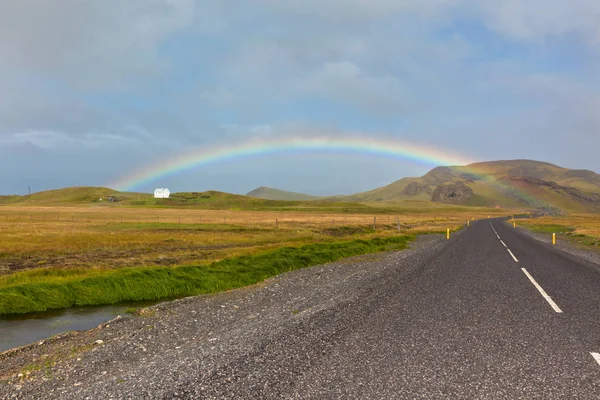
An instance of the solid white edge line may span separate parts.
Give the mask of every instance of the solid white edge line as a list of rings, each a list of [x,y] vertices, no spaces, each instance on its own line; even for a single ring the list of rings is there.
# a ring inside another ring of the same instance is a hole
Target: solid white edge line
[[[518,263],[519,261],[508,247],[507,250],[514,260],[514,261]]]
[[[496,235],[499,240],[501,240],[500,236],[498,234]]]
[[[590,352],[590,353],[597,363],[600,364],[600,353]]]
[[[505,248],[507,247],[507,246],[501,239],[500,241]]]
[[[562,311],[558,306],[535,280],[528,272],[525,268],[521,268],[524,273],[529,279],[532,283],[537,289],[544,298],[551,306],[554,310],[554,311],[558,313],[562,313]]]

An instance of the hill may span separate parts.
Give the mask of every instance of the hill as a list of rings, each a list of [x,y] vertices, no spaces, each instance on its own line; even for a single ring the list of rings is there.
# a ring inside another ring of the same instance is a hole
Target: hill
[[[17,195],[5,196],[0,196],[0,205],[33,206],[102,206],[176,207],[183,208],[269,211],[336,212],[363,213],[384,213],[390,211],[381,207],[374,208],[368,205],[353,202],[339,201],[334,202],[314,200],[279,200],[261,199],[253,197],[216,191],[172,193],[169,199],[155,199],[151,193],[121,192],[112,189],[100,187],[70,187],[61,189],[44,191],[22,196]]]
[[[305,201],[316,200],[321,197],[301,193],[286,191],[262,186],[247,193],[247,197],[248,196],[261,199],[272,200],[297,201]]]
[[[152,198],[152,195],[143,193],[121,192],[111,189],[103,187],[70,187],[66,188],[43,191],[21,196],[17,195],[7,196],[0,196],[0,204],[42,205],[71,204],[94,203],[105,203],[129,201],[135,199],[148,198]]]
[[[546,209],[576,212],[600,212],[600,175],[592,171],[567,169],[552,164],[530,160],[508,160],[476,163],[465,166],[437,167],[419,178],[404,178],[385,186],[369,191],[346,196],[335,196],[326,198],[262,187],[250,192],[246,196],[215,191],[175,193],[168,199],[154,199],[152,195],[147,193],[119,192],[108,188],[96,187],[76,187],[40,192],[25,196],[0,196],[0,205],[95,205],[158,207],[193,207],[202,209],[332,211],[357,212],[383,212],[405,206],[425,208],[437,204],[528,209]]]
[[[369,191],[346,196],[337,196],[329,199],[363,202],[417,200],[428,200],[448,204],[509,207],[548,208],[582,212],[600,211],[600,175],[588,170],[572,170],[547,163],[530,160],[508,160],[476,163],[465,166],[443,167],[436,167],[420,178],[403,178],[386,186]]]

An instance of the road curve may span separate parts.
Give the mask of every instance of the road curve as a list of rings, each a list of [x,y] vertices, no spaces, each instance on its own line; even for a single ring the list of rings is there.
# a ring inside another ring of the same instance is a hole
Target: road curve
[[[366,257],[297,271],[272,279],[263,285],[219,295],[178,301],[176,306],[158,306],[156,316],[133,318],[92,334],[105,341],[92,350],[52,367],[46,379],[14,380],[0,384],[0,398],[133,398],[234,398],[245,399],[294,398],[392,399],[437,398],[541,398],[600,399],[600,267],[556,250],[497,220],[477,221],[447,241],[437,237],[422,237],[413,250]]]

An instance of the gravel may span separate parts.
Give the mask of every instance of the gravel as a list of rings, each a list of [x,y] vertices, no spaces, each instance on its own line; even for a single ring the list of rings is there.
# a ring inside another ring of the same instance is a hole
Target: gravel
[[[290,272],[252,286],[215,295],[190,297],[149,307],[136,316],[114,319],[90,331],[67,333],[51,339],[0,354],[0,399],[143,399],[200,398],[258,398],[320,397],[319,393],[303,393],[296,378],[303,375],[330,351],[340,351],[331,344],[352,338],[352,326],[359,323],[362,316],[369,315],[370,305],[385,295],[385,283],[392,279],[399,281],[410,279],[446,246],[444,238],[435,234],[418,237],[409,250],[355,257],[337,262]],[[350,392],[342,397],[352,397]]]

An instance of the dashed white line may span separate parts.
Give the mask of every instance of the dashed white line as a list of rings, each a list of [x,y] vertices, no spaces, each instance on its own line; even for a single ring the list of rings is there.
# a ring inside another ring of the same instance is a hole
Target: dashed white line
[[[500,236],[497,234],[496,235],[499,241],[500,240],[501,240]]]
[[[501,244],[506,248],[507,248],[507,245],[501,240],[500,239]]]
[[[518,263],[519,261],[509,248],[507,248],[507,250],[514,260],[514,261]]]
[[[600,353],[590,352],[590,353],[597,363],[600,364]]]
[[[544,298],[551,306],[554,310],[554,311],[558,313],[562,313],[562,311],[558,306],[550,297],[528,272],[525,268],[521,268],[524,273],[529,279],[532,283],[537,289]]]

